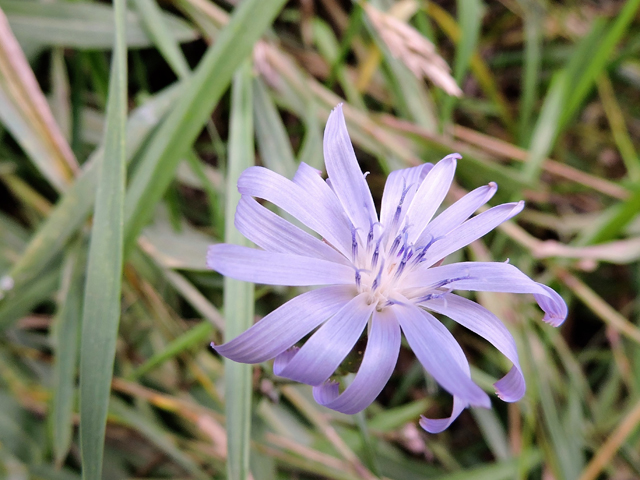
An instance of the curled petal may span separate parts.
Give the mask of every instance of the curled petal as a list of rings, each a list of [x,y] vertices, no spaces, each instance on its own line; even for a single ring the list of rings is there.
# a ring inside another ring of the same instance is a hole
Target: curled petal
[[[313,334],[292,358],[287,359],[277,358],[278,362],[274,364],[274,374],[314,386],[320,385],[330,377],[354,346],[365,326],[375,306],[367,304],[367,294],[362,294],[354,298]]]
[[[401,230],[407,225],[411,226],[408,232],[408,242],[411,244],[416,242],[444,199],[449,189],[452,182],[456,167],[456,160],[461,158],[460,154],[455,153],[445,157],[436,164],[428,173],[419,187],[411,203],[408,207],[406,215],[398,230]]]
[[[235,217],[235,226],[244,236],[263,249],[271,252],[288,253],[304,256],[310,256],[338,263],[348,264],[347,259],[330,246],[287,221],[260,204],[250,196],[243,195],[238,204]]]
[[[490,407],[490,400],[487,394],[471,380],[468,362],[460,346],[445,326],[440,323],[434,316],[418,308],[408,301],[404,301],[389,308],[389,310],[393,310],[397,318],[411,348],[423,366],[445,390],[474,406]]]
[[[330,286],[301,294],[286,303],[263,318],[240,335],[224,344],[212,347],[220,354],[234,361],[244,363],[259,363],[275,357],[291,347],[302,338],[342,308],[353,296],[354,292],[342,286]]]
[[[353,284],[355,280],[355,273],[353,267],[315,258],[283,253],[270,252],[231,244],[217,244],[209,247],[207,258],[208,267],[226,276],[249,282],[273,285],[300,286],[340,284]]]
[[[503,401],[512,402],[520,400],[524,394],[526,389],[524,377],[520,366],[514,338],[502,322],[488,310],[475,302],[453,294],[448,294],[443,297],[433,299],[423,303],[421,305],[435,312],[445,315],[465,327],[489,341],[494,346],[513,363],[513,367],[505,377],[495,383],[498,395]]]
[[[401,340],[400,328],[396,319],[388,310],[381,312],[374,311],[370,330],[363,360],[354,380],[343,393],[339,394],[338,385],[334,382],[329,382],[313,388],[313,396],[319,404],[346,414],[354,414],[362,410],[372,403],[385,386],[393,371],[398,357]]]
[[[560,325],[567,316],[567,306],[563,299],[554,290],[531,279],[514,266],[507,263],[491,262],[463,262],[430,268],[419,268],[409,273],[404,279],[405,287],[422,287],[427,290],[431,288],[445,288],[449,290],[460,290],[514,293],[532,293],[538,304],[545,313],[544,321],[554,326]]]
[[[341,104],[330,113],[325,129],[323,143],[323,148],[327,172],[333,189],[354,226],[366,232],[372,224],[377,221],[377,215],[371,193],[357,160],[348,134]]]
[[[469,193],[448,208],[427,225],[417,242],[417,245],[427,244],[429,241],[446,235],[466,220],[480,207],[490,200],[497,190],[497,186],[493,181],[487,185],[478,188]]]
[[[265,168],[255,166],[245,170],[239,178],[238,183],[238,189],[241,194],[265,199],[286,211],[305,225],[319,234],[346,256],[351,251],[351,226],[342,209],[334,210],[330,205],[311,195],[297,184]]]
[[[394,171],[390,173],[385,184],[381,205],[380,222],[387,227],[391,226],[394,220],[399,224],[403,219],[407,209],[413,199],[418,188],[428,173],[434,167],[430,162],[416,167],[412,167]]]
[[[521,212],[524,207],[524,202],[520,202],[503,204],[492,208],[468,220],[449,232],[446,237],[435,242],[428,250],[424,259],[423,264],[424,268],[431,266],[448,255],[466,246],[491,231],[499,225]]]
[[[460,398],[461,397],[454,396],[453,401],[453,409],[450,417],[441,419],[432,419],[422,416],[419,422],[420,426],[428,432],[434,434],[439,433],[447,429],[460,414],[469,405]]]

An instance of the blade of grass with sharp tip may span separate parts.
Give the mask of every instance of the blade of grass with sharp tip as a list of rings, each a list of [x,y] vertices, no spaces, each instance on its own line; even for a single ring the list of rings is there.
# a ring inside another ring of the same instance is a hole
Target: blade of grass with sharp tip
[[[226,89],[234,72],[245,59],[251,54],[253,45],[270,24],[280,10],[286,0],[276,0],[268,2],[260,0],[244,0],[236,9],[214,44],[205,55],[191,77],[176,107],[160,127],[144,152],[127,192],[125,218],[125,250],[132,246],[140,231],[150,217],[156,205],[172,181],[177,166],[202,129],[218,101]]]
[[[246,63],[236,74],[233,82],[230,127],[229,154],[227,170],[227,181],[225,242],[248,246],[252,244],[238,232],[234,225],[235,210],[240,197],[235,186],[242,171],[254,164],[252,88],[250,63]],[[248,477],[252,389],[251,388],[251,365],[241,364],[225,359],[225,409],[227,421],[227,436],[228,450],[227,473],[230,480],[244,480]],[[253,322],[254,298],[254,284],[224,277],[224,290],[225,340],[229,341],[251,326]]]
[[[126,0],[114,0],[115,38],[112,61],[107,108],[104,157],[100,165],[99,180],[96,195],[95,211],[89,253],[82,322],[80,376],[80,436],[83,480],[98,480],[102,478],[103,449],[117,334],[121,308],[120,298],[121,294],[124,193],[126,166],[125,134],[127,97],[127,49],[125,39]]]
[[[181,80],[188,77],[190,73],[190,68],[174,36],[172,36],[161,10],[155,0],[134,0],[135,6],[140,14],[143,25],[146,27],[147,33],[172,69]]]
[[[70,248],[62,269],[61,291],[62,303],[60,308],[55,317],[52,337],[55,356],[53,371],[54,379],[51,416],[52,428],[52,441],[56,465],[62,466],[70,448],[73,430],[72,415],[75,405],[75,387],[78,359],[78,347],[82,310],[82,289],[84,282],[83,275],[84,259],[82,253],[83,248],[81,242],[77,242]]]
[[[296,171],[296,163],[287,132],[278,111],[261,79],[257,77],[253,79],[253,106],[256,135],[261,159],[266,167],[288,178],[292,178]]]
[[[18,42],[12,32],[3,12],[0,8],[0,119],[18,142],[47,181],[58,190],[64,190],[73,177],[78,168],[76,160],[69,146],[55,121],[45,97],[40,88],[37,80]]]

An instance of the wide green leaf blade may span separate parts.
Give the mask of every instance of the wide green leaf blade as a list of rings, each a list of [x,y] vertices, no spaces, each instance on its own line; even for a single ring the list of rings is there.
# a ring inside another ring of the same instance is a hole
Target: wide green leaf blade
[[[113,52],[107,109],[107,121],[105,137],[105,153],[101,163],[88,263],[82,322],[80,377],[80,436],[83,476],[84,480],[99,480],[102,476],[104,439],[117,334],[121,308],[120,304],[123,250],[123,208],[126,165],[125,135],[127,96],[127,51],[125,35],[126,0],[115,0],[114,7],[116,37]]]
[[[254,164],[253,127],[253,103],[252,99],[251,66],[247,63],[236,73],[233,83],[227,180],[225,242],[234,244],[250,246],[251,242],[242,236],[234,226],[235,209],[241,197],[235,186],[242,171]],[[227,435],[228,451],[227,472],[229,480],[244,480],[248,477],[251,415],[251,376],[252,366],[225,359],[225,407],[227,422]],[[254,284],[224,277],[224,290],[225,340],[229,341],[250,327],[253,323],[254,301]]]

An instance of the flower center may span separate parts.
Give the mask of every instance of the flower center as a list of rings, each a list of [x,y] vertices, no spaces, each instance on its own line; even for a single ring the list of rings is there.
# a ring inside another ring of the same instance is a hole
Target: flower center
[[[408,232],[411,226],[407,225],[401,231],[396,230],[397,221],[402,204],[400,204],[391,227],[387,229],[379,222],[372,224],[365,241],[355,228],[352,231],[352,247],[353,263],[356,270],[355,281],[359,293],[369,293],[369,304],[376,304],[376,308],[380,311],[387,306],[397,303],[400,296],[409,297],[407,290],[403,285],[403,277],[410,271],[422,262],[427,251],[434,241],[429,241],[426,245],[416,246],[408,242]],[[393,238],[391,232],[397,232]]]

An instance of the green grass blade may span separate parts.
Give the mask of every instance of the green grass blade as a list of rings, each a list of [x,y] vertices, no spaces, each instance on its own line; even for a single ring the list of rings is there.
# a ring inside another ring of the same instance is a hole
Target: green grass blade
[[[142,23],[146,27],[147,33],[173,70],[180,79],[184,79],[188,77],[190,73],[190,68],[176,40],[172,35],[161,10],[155,0],[134,0],[135,5],[141,16]]]
[[[79,241],[70,249],[63,266],[61,292],[62,304],[55,318],[52,339],[55,355],[53,374],[54,379],[51,416],[52,430],[52,441],[56,465],[62,466],[67,455],[71,444],[73,429],[72,415],[75,407],[75,386],[78,362],[78,343],[80,331],[82,308],[82,290],[84,283],[83,273],[84,261],[82,257],[82,246]]]
[[[214,327],[210,322],[204,321],[176,338],[172,341],[162,350],[156,353],[132,373],[130,378],[135,379],[139,378],[165,362],[190,349],[197,345],[199,349],[211,336]]]
[[[234,225],[235,210],[240,197],[235,186],[242,171],[254,164],[253,129],[253,110],[251,72],[251,64],[246,64],[236,74],[233,82],[230,127],[229,156],[227,171],[227,184],[225,242],[248,246],[252,244],[238,232]],[[227,435],[228,451],[227,472],[229,480],[244,480],[248,477],[252,395],[251,380],[252,365],[237,363],[225,358],[225,409],[227,421]],[[235,337],[251,326],[253,322],[254,300],[254,284],[224,277],[224,287],[225,341]]]
[[[524,9],[524,29],[525,41],[524,64],[524,74],[521,81],[522,89],[522,98],[520,102],[519,131],[519,145],[527,145],[530,135],[531,118],[537,97],[538,87],[538,78],[542,62],[542,42],[543,27],[542,22],[544,17],[541,5],[535,1],[522,1],[521,3]]]
[[[588,52],[589,62],[585,69],[577,79],[576,83],[572,85],[571,93],[568,99],[566,107],[563,113],[562,124],[565,124],[574,114],[587,96],[594,85],[596,79],[611,60],[614,48],[626,32],[640,6],[640,0],[628,0],[624,6],[603,38],[599,38],[597,44],[596,49]]]
[[[539,176],[542,170],[542,164],[548,156],[552,149],[560,129],[561,116],[565,105],[568,92],[569,76],[567,72],[563,70],[556,74],[552,81],[544,101],[541,112],[531,137],[527,160],[523,168],[523,177],[528,181],[535,181]]]
[[[126,167],[125,133],[127,100],[127,49],[125,39],[126,0],[115,0],[114,12],[116,39],[114,44],[107,109],[107,121],[105,137],[105,153],[100,166],[100,175],[96,196],[95,211],[89,253],[82,323],[80,377],[80,434],[83,480],[98,480],[102,478],[102,470],[104,439],[117,334],[121,308],[120,303],[122,268],[124,190]]]
[[[261,159],[266,167],[288,178],[293,178],[297,168],[296,162],[286,130],[279,113],[264,84],[260,78],[253,78],[253,104],[256,135]]]
[[[457,0],[458,21],[460,26],[460,41],[457,43],[455,59],[453,69],[454,79],[458,85],[462,85],[462,81],[470,66],[471,59],[477,48],[480,34],[480,29],[482,22],[484,7],[481,0]],[[450,122],[452,114],[457,98],[453,96],[448,96],[445,101],[443,109],[443,118],[446,124]]]
[[[253,45],[271,23],[285,2],[284,0],[265,2],[261,0],[246,0],[236,8],[229,22],[194,72],[176,107],[159,129],[142,156],[140,163],[127,192],[125,219],[125,248],[128,249],[133,243],[171,182],[178,164],[193,143],[205,124],[215,106],[227,87],[236,69],[251,54]]]

